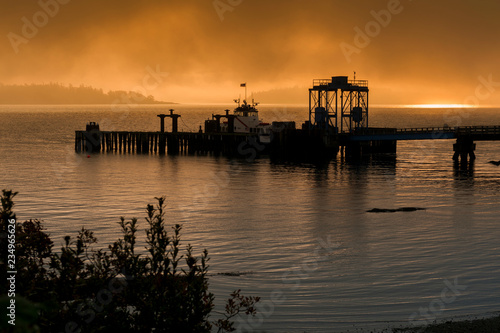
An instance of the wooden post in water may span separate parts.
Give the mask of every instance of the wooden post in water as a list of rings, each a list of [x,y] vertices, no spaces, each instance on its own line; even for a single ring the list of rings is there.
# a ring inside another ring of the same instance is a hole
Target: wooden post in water
[[[129,132],[125,134],[126,138],[126,149],[127,153],[131,153],[131,133]]]
[[[150,149],[149,141],[149,137],[148,133],[143,133],[143,154],[149,154],[149,147]]]
[[[475,155],[474,151],[476,147],[476,143],[475,145],[470,135],[462,135],[457,137],[457,140],[453,147],[454,152],[453,159],[458,165],[459,161],[461,166],[466,167],[468,162],[472,163],[475,159]]]
[[[138,133],[138,148],[137,152],[138,154],[142,154],[143,152],[143,137],[142,133]]]
[[[155,155],[157,153],[158,143],[158,134],[154,134],[154,151]]]
[[[79,131],[75,131],[75,151],[76,153],[80,153],[81,151],[80,147],[81,143],[81,140]]]
[[[160,155],[164,155],[166,152],[166,137],[165,133],[160,133],[159,136],[159,153]]]

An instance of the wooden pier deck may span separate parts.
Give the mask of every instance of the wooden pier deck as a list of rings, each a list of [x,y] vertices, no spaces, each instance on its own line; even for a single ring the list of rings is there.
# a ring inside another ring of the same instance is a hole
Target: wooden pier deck
[[[110,152],[126,153],[149,154],[177,154],[185,152],[190,154],[201,153],[220,153],[226,155],[237,153],[239,146],[244,142],[252,142],[257,140],[257,135],[253,134],[237,133],[204,133],[182,132],[173,133],[157,132],[139,132],[117,131],[75,131],[75,152],[99,153]]]
[[[269,138],[270,142],[261,142],[257,133],[229,133],[177,132],[173,133],[157,132],[101,131],[97,129],[75,132],[75,151],[79,153],[116,153],[174,155],[181,153],[192,154],[211,154],[242,157],[253,156],[264,153],[274,157],[289,159],[308,159],[312,160],[331,157],[341,150],[350,155],[362,155],[374,153],[396,153],[397,142],[403,140],[422,140],[457,139],[453,146],[453,159],[464,162],[475,160],[474,150],[476,146],[475,141],[489,141],[500,140],[500,126],[467,126],[469,127],[443,128],[408,128],[402,129],[380,128],[363,128],[351,133],[327,133],[319,131],[310,131],[306,129],[288,129],[272,132]]]

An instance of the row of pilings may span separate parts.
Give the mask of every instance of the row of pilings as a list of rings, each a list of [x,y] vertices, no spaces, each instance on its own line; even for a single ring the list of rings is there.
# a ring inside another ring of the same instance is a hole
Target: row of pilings
[[[75,131],[75,151],[78,153],[101,153],[108,152],[139,154],[173,154],[186,153],[190,154],[201,153],[218,153],[226,155],[232,155],[237,154],[241,151],[244,144],[254,142],[258,137],[254,134],[218,133],[214,134],[181,132],[175,133],[149,132],[114,132],[93,130],[91,131]]]
[[[340,151],[342,155],[354,157],[377,153],[396,153],[397,140],[376,140],[354,141],[347,135],[329,135],[325,132],[312,130],[299,130],[285,127],[271,133],[266,142],[261,142],[258,135],[254,133],[220,133],[184,132],[171,133],[159,132],[99,131],[88,127],[87,131],[75,131],[75,152],[80,153],[111,153],[150,154],[169,154],[173,155],[181,153],[194,154],[214,154],[218,155],[251,157],[262,154],[268,154],[273,158],[289,160],[305,160],[328,159],[333,157]],[[457,143],[453,145],[455,154],[453,158],[457,164],[464,166],[475,159],[474,151],[475,147],[472,135],[466,135],[457,136]]]
[[[75,142],[75,152],[80,153],[110,153],[149,154],[170,154],[174,155],[179,153],[198,154],[214,153],[230,156],[268,153],[273,157],[280,159],[297,159],[304,160],[329,159],[335,156],[339,150],[339,141],[337,135],[328,135],[320,131],[313,131],[290,129],[284,129],[272,133],[270,142],[266,144],[259,141],[258,135],[249,133],[208,133],[180,132],[176,133],[154,132],[104,131],[97,130],[83,131],[76,131]],[[396,141],[368,141],[366,142],[352,142],[344,145],[346,155],[360,156],[367,153],[396,152]]]

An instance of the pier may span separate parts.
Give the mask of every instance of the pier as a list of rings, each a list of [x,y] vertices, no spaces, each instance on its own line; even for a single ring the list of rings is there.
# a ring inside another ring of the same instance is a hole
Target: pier
[[[252,140],[256,140],[255,136],[236,133],[221,133],[215,134],[184,132],[171,133],[159,132],[138,132],[116,131],[104,131],[94,130],[92,131],[76,131],[75,144],[75,151],[79,153],[83,152],[92,153],[108,153],[112,152],[123,153],[150,154],[168,154],[175,155],[180,153],[197,154],[201,154],[214,153],[226,155],[232,155],[237,154],[239,146],[245,143],[251,144]]]
[[[364,129],[348,134],[346,133],[339,135],[339,142],[347,149],[358,149],[357,154],[383,152],[391,152],[396,153],[396,149],[397,141],[408,140],[430,140],[453,139],[457,140],[453,145],[453,160],[464,164],[475,160],[475,155],[476,141],[496,141],[500,140],[500,126],[465,126],[461,127],[412,128],[394,129],[388,129],[384,128],[376,129]]]
[[[396,153],[398,140],[438,140],[445,139],[456,140],[450,147],[450,157],[464,165],[475,160],[476,141],[493,141],[500,140],[500,126],[485,126],[414,128],[378,128],[368,127],[368,82],[364,80],[350,80],[344,76],[337,76],[330,79],[313,80],[313,87],[309,89],[309,119],[304,122],[300,128],[296,128],[295,122],[274,122],[267,127],[265,132],[260,128],[248,128],[240,117],[259,112],[252,105],[244,103],[236,109],[240,113],[230,114],[228,109],[224,114],[212,115],[212,120],[205,121],[205,129],[198,132],[179,132],[177,124],[179,116],[171,109],[169,114],[159,114],[160,127],[158,132],[106,131],[100,129],[98,124],[92,122],[87,124],[86,131],[75,131],[75,152],[80,153],[122,153],[170,155],[185,154],[208,154],[245,157],[251,155],[268,155],[272,158],[309,160],[333,158],[338,152],[352,156],[381,153]],[[172,132],[165,132],[165,118],[170,118],[172,122]],[[222,119],[228,120],[221,124]]]
[[[232,155],[237,153],[239,148],[242,144],[256,140],[256,135],[249,135],[242,133],[226,133],[178,132],[177,122],[180,115],[174,114],[172,109],[168,115],[163,114],[157,115],[160,119],[160,132],[154,132],[104,131],[100,131],[98,123],[90,122],[87,126],[85,131],[76,131],[75,136],[75,151],[79,153],[83,152],[92,153],[108,153],[112,152],[121,153],[154,154],[168,154],[175,155],[180,153],[199,154],[214,153],[228,155]],[[172,132],[169,133],[165,132],[165,126],[164,122],[166,117],[172,118]]]

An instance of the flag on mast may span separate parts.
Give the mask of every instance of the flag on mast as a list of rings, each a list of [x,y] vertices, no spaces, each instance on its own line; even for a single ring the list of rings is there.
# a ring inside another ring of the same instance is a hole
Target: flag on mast
[[[242,83],[241,82],[240,87],[246,87],[246,83]]]

